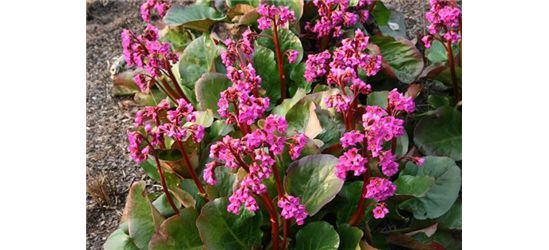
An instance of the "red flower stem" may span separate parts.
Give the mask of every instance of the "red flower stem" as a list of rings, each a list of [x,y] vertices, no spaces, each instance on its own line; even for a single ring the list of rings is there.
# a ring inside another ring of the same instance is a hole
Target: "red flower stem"
[[[456,105],[459,101],[459,92],[456,75],[454,62],[453,53],[450,41],[448,39],[447,44],[447,50],[449,61],[449,65],[451,73],[451,77],[453,85],[455,103]]]
[[[462,38],[461,36],[460,43],[460,68],[462,65]],[[460,35],[462,35],[462,22],[461,13],[460,16],[458,18],[460,31]],[[455,0],[452,0],[451,2],[453,7],[455,8],[459,8],[458,7]]]
[[[266,206],[268,211],[271,218],[270,218],[272,229],[273,247],[271,249],[276,250],[280,249],[279,244],[279,232],[278,217],[276,213],[276,211],[272,202],[268,194],[266,192],[262,194],[263,198],[264,199],[262,199]]]
[[[278,193],[278,198],[280,201],[284,195],[283,191],[280,177],[277,169],[276,162],[274,163],[272,167],[273,172]],[[283,223],[283,235],[282,250],[284,250],[286,245],[287,239],[288,224],[288,220],[284,218]],[[269,151],[270,156],[274,159],[275,159],[274,153],[270,152]]]
[[[280,102],[284,100],[286,98],[286,94],[285,77],[283,67],[283,59],[280,46],[276,22],[274,22],[273,25],[273,30],[274,34],[273,38],[275,45],[277,59],[277,63],[280,77],[281,97]]]
[[[175,103],[176,103],[175,98],[171,96],[169,92],[161,85],[163,84],[158,83],[153,77],[152,79],[162,92],[166,94],[168,98],[174,102]]]
[[[167,71],[171,80],[177,91],[184,100],[188,103],[192,104],[185,94],[184,93],[179,85],[177,80],[171,69],[171,68],[168,62],[166,60],[165,62],[167,70]],[[194,108],[194,105],[193,106]]]
[[[145,139],[146,141],[149,146],[152,150],[159,173],[160,178],[161,180],[161,184],[163,188],[163,190],[167,198],[170,205],[175,213],[179,216],[179,211],[177,207],[172,199],[165,181],[164,172],[159,161],[159,158],[156,152],[156,151],[150,143]]]
[[[160,79],[162,83],[164,88],[167,90],[168,90],[169,94],[174,98],[172,99],[178,99],[178,94],[176,93],[175,92],[171,87],[164,77],[160,78],[158,79]],[[175,103],[177,103],[176,101]]]
[[[364,213],[365,205],[365,200],[366,200],[365,196],[367,192],[367,187],[370,177],[370,170],[367,170],[367,172],[363,174],[363,186],[357,209],[354,214],[349,223],[351,226],[355,225],[357,221],[359,221],[362,217]],[[365,227],[365,231],[367,243],[368,242],[373,248],[374,244],[372,238],[371,232],[369,226],[370,225],[366,221]],[[363,157],[366,158],[367,156],[367,138],[364,138],[364,143],[362,153]]]
[[[176,140],[179,146],[184,157],[184,160],[188,170],[197,187],[204,198],[205,202],[206,202],[210,201],[206,198],[206,191],[203,186],[198,177],[191,163],[184,147],[181,141],[180,140]]]
[[[322,38],[321,43],[320,51],[324,51],[327,47],[329,41],[329,37],[331,36],[327,35]],[[332,7],[333,6],[328,6],[328,11],[326,16],[330,17],[331,15],[332,9],[331,11]]]
[[[376,6],[377,2],[377,0],[374,0],[372,3],[372,4],[369,9],[369,14],[371,15]]]

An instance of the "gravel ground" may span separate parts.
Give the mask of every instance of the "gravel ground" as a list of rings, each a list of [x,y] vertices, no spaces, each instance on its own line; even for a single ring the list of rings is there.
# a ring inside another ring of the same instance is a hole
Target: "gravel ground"
[[[112,82],[110,78],[109,67],[118,56],[122,54],[120,34],[123,28],[139,31],[143,30],[145,26],[141,19],[139,9],[140,2],[132,1],[88,1],[87,12],[87,39],[86,43],[87,51],[86,65],[87,69],[87,91],[86,95],[87,109],[86,113],[87,117],[86,133],[87,139],[87,168],[94,174],[104,171],[105,175],[111,180],[116,182],[116,194],[110,194],[111,203],[108,207],[99,207],[88,194],[86,207],[87,213],[87,222],[86,249],[101,249],[109,234],[117,228],[120,217],[122,213],[127,193],[132,182],[142,180],[146,180],[149,185],[151,182],[131,158],[127,149],[126,131],[131,128],[134,116],[138,108],[130,98],[118,98],[111,95]],[[425,26],[423,16],[428,7],[428,0],[389,0],[384,2],[402,12],[405,16],[407,32],[410,39],[415,38],[417,30]]]

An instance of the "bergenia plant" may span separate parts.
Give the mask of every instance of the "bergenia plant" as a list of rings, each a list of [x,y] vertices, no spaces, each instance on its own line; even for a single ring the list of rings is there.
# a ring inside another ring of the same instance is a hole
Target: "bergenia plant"
[[[128,132],[130,154],[150,177],[161,184],[163,192],[147,194],[144,181],[132,184],[120,227],[106,240],[105,249],[392,249],[399,247],[410,249],[449,249],[460,245],[461,216],[461,105],[459,93],[461,68],[454,64],[457,53],[452,47],[461,41],[461,13],[455,2],[430,1],[431,8],[427,15],[429,33],[418,45],[407,39],[404,25],[395,31],[394,26],[404,17],[398,11],[387,9],[381,1],[360,0],[356,1],[331,0],[327,1],[198,1],[194,4],[179,5],[165,0],[147,0],[141,7],[141,14],[147,25],[141,36],[126,29],[122,33],[123,54],[127,64],[135,73],[134,82],[141,90],[135,98],[148,98],[153,103],[135,115],[135,128]],[[447,58],[440,57],[440,48],[447,50]],[[450,97],[449,85],[454,87],[454,97]]]

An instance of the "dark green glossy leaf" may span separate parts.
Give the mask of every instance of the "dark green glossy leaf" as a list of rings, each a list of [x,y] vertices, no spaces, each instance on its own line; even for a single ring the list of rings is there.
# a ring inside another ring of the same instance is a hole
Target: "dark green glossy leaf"
[[[158,197],[153,203],[153,205],[163,216],[167,218],[173,215],[175,215],[175,213],[168,200],[166,195],[164,193]],[[173,196],[172,195],[172,199],[178,209],[181,208],[181,205],[177,199],[173,198]]]
[[[103,247],[104,249],[105,250],[139,250],[139,249],[132,240],[129,235],[124,232],[120,227],[119,229],[115,230],[107,239]]]
[[[148,176],[150,177],[158,183],[162,182],[161,181],[157,166],[156,165],[154,158],[150,158],[145,161],[141,162],[140,165]],[[180,179],[171,173],[165,171],[164,173],[164,177],[166,181],[168,187],[172,187],[178,184]]]
[[[215,23],[224,19],[225,19],[225,16],[219,13],[213,8],[207,6],[201,5],[189,5],[185,6],[177,5],[170,8],[167,12],[163,19],[165,23],[171,26],[177,26],[182,25],[186,28],[192,29],[203,32],[208,31],[211,26]]]
[[[270,98],[270,103],[275,104],[277,103],[281,96],[280,82],[280,78],[277,67],[274,52],[268,48],[260,45],[255,45],[255,52],[252,56],[253,65],[256,70],[257,75],[261,76],[262,80],[260,84],[262,88],[266,90],[266,95]]]
[[[289,87],[290,95],[293,96],[299,88],[300,88],[304,89],[306,93],[312,92],[311,91],[312,82],[307,82],[304,76],[306,67],[306,62],[301,62],[303,63],[298,64],[296,68],[291,72],[290,79],[293,80],[293,84],[292,82]]]
[[[362,230],[356,227],[353,227],[348,224],[343,224],[338,226],[337,232],[340,238],[340,244],[338,249],[341,250],[354,250],[361,249],[359,246],[360,239],[362,238],[363,234]]]
[[[201,195],[198,188],[192,179],[184,179],[182,182],[182,190],[183,190],[188,193],[193,197],[196,202],[196,206],[197,210],[200,210],[203,206],[206,203],[204,199]]]
[[[438,109],[431,115],[422,118],[416,126],[414,132],[414,142],[420,151],[426,155],[447,156],[457,161],[462,160],[462,118],[461,112],[452,107],[446,106]]]
[[[299,37],[289,30],[284,28],[278,28],[278,35],[280,46],[281,53],[283,58],[284,66],[284,73],[287,82],[290,77],[293,70],[301,61],[303,57],[303,47],[299,38]],[[274,52],[276,52],[274,41],[272,39],[265,37],[260,37],[257,41],[259,45],[264,46],[270,49]],[[283,54],[290,49],[297,50],[299,53],[294,63],[289,64],[288,57]],[[273,36],[273,29],[267,29],[260,34],[264,35]]]
[[[387,109],[387,103],[388,103],[387,99],[389,92],[390,91],[374,91],[368,95],[367,101],[367,105],[370,106],[377,106],[385,109],[386,107]]]
[[[322,132],[315,138],[320,140],[325,144],[319,149],[323,150],[335,144],[341,143],[340,140],[342,133],[344,130],[344,125],[338,122],[335,118],[330,115],[329,111],[320,109],[317,108],[315,111],[319,120],[322,130]]]
[[[429,191],[431,187],[434,183],[434,178],[430,176],[421,176],[401,175],[393,184],[397,186],[396,195],[408,195],[418,197],[423,197]]]
[[[219,115],[217,111],[219,108],[217,104],[221,96],[221,92],[232,86],[232,82],[227,78],[225,74],[217,73],[207,73],[202,76],[196,83],[195,90],[200,109],[205,110],[209,109],[212,110],[214,117],[219,118]]]
[[[437,221],[445,226],[450,229],[462,229],[462,204],[461,200],[457,200],[452,206],[448,212],[447,212],[442,216],[437,219]]]
[[[383,60],[391,67],[384,70],[390,70],[390,74],[394,74],[397,79],[405,83],[412,83],[421,72],[422,72],[424,65],[423,57],[414,45],[408,40],[401,37],[396,40],[392,37],[385,37],[376,35],[376,36],[371,37],[370,41],[379,47]]]
[[[434,63],[439,62],[448,62],[448,53],[445,47],[440,41],[436,40],[434,40],[432,44],[431,48],[430,48],[426,50],[427,56],[429,60],[430,61]],[[454,57],[459,53],[459,43],[456,43],[452,45],[452,50]]]
[[[400,12],[395,10],[391,10],[389,19],[387,23],[387,25],[381,26],[379,27],[382,34],[386,36],[390,36],[396,38],[401,37],[406,38],[406,28],[405,24],[404,15]]]
[[[208,198],[213,199],[221,197],[228,197],[232,195],[233,191],[233,186],[235,179],[236,175],[230,172],[230,169],[223,167],[219,167],[215,169],[216,181],[218,182],[214,185],[208,185],[207,190]]]
[[[316,115],[315,110],[315,104],[311,101],[306,101],[302,104],[296,105],[289,110],[285,117],[287,121],[288,125],[288,131],[297,131],[300,133],[304,133],[310,138],[315,138],[322,130],[320,123]]]
[[[263,233],[260,228],[262,221],[262,213],[253,213],[242,207],[238,216],[227,211],[227,207],[230,203],[227,198],[218,198],[204,205],[197,221],[197,226],[202,240],[205,244],[205,248],[210,250],[223,249],[231,250],[232,249],[238,250],[245,249],[254,249],[261,248],[261,240]]]
[[[233,131],[234,131],[234,127],[231,125],[226,125],[224,121],[220,120],[216,120],[212,125],[210,128],[210,132],[206,135],[207,141],[210,141],[219,136],[224,136]]]
[[[447,106],[448,106],[450,105],[450,101],[448,97],[436,95],[429,95],[428,100],[428,101],[431,106],[432,107],[436,109],[440,107]]]
[[[300,198],[301,204],[305,205],[309,216],[313,216],[326,204],[332,200],[341,189],[344,182],[335,176],[335,165],[339,162],[338,158],[331,155],[323,154],[317,155],[310,155],[292,163],[287,170],[287,174],[284,180],[286,190],[289,194]]]
[[[413,213],[415,218],[421,220],[431,218],[436,218],[446,213],[451,207],[456,200],[461,186],[461,172],[459,168],[452,159],[445,157],[439,157],[427,156],[423,165],[419,167],[412,162],[407,163],[404,170],[401,171],[399,177],[406,175],[419,176],[428,176],[434,178],[435,182],[425,196],[411,199],[405,201],[400,204],[398,208],[407,210]]]
[[[387,25],[388,22],[390,17],[390,13],[391,11],[381,2],[383,1],[376,1],[377,3],[375,8],[372,13],[374,17],[376,22],[377,22],[378,26],[382,26]]]
[[[453,83],[451,77],[451,71],[450,67],[448,67],[444,69],[444,70],[434,77],[435,80],[437,80],[441,81],[449,86],[453,86]],[[456,65],[455,67],[456,79],[459,88],[460,87],[461,89],[462,85],[462,71],[460,67]]]
[[[338,234],[334,229],[332,225],[324,221],[317,221],[308,224],[297,232],[296,237],[296,250],[335,250],[339,248],[340,242],[340,238]]]
[[[294,96],[290,99],[285,99],[281,104],[277,106],[272,110],[272,114],[274,114],[278,116],[285,117],[288,111],[293,107],[306,95],[305,90],[301,89],[299,89]]]
[[[173,249],[190,250],[201,250],[203,247],[196,224],[198,213],[195,208],[186,208],[180,211],[180,216],[175,215],[165,220],[151,240],[148,245],[150,250],[169,250]]]
[[[360,198],[362,191],[363,185],[363,181],[356,181],[347,186],[346,184],[345,196],[349,202],[348,206],[344,207],[344,208],[337,212],[337,220],[336,222],[339,226],[349,222],[357,209]],[[374,199],[367,199],[365,204],[375,203]],[[365,209],[365,215],[372,210],[370,209]],[[356,226],[361,226],[365,223],[363,221]]]
[[[179,71],[182,78],[183,85],[192,88],[195,86],[195,82],[203,76],[203,74],[210,72],[214,64],[214,60],[219,54],[218,48],[206,33],[200,37],[192,41],[185,49],[179,61]]]

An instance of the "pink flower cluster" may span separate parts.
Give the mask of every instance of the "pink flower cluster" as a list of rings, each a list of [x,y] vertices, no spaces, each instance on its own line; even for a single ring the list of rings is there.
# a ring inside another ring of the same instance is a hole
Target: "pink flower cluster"
[[[229,212],[238,213],[243,202],[250,211],[254,211],[258,209],[257,204],[252,194],[261,194],[267,191],[261,180],[269,178],[272,172],[271,168],[275,163],[274,155],[279,155],[283,153],[285,145],[289,145],[289,153],[292,159],[297,159],[304,147],[306,142],[306,138],[304,134],[300,134],[287,138],[284,135],[288,127],[286,120],[273,114],[266,118],[263,129],[257,129],[250,133],[239,139],[226,136],[223,141],[219,141],[210,148],[210,158],[218,159],[207,165],[203,175],[206,181],[210,184],[215,184],[215,175],[214,171],[217,166],[222,165],[229,168],[236,168],[240,166],[248,169],[249,171],[240,184],[240,186],[230,198],[231,204],[228,208]],[[252,163],[248,166],[244,161],[244,157],[249,155],[252,159]]]
[[[258,13],[262,16],[258,20],[259,25],[258,28],[264,30],[271,28],[273,23],[274,22],[277,27],[281,27],[285,26],[288,22],[295,23],[295,15],[294,11],[290,11],[287,6],[270,6],[265,4],[261,4],[258,9]]]
[[[130,30],[123,30],[122,35],[123,54],[129,67],[136,65],[147,70],[150,75],[139,74],[134,77],[134,80],[144,92],[149,88],[147,80],[162,75],[162,71],[172,66],[170,63],[175,63],[179,60],[178,55],[170,51],[170,43],[166,42],[159,42],[158,30],[153,25],[148,25],[143,34],[137,36]]]
[[[145,133],[143,134],[137,131],[132,131],[127,133],[130,144],[128,148],[132,156],[138,163],[148,159],[148,153],[156,146],[165,149],[164,141],[166,136],[178,141],[185,141],[189,134],[195,144],[201,142],[204,136],[204,126],[193,124],[196,120],[196,113],[193,109],[192,105],[188,103],[182,98],[176,101],[178,105],[175,110],[169,110],[171,105],[166,100],[162,100],[157,106],[151,106],[147,107],[143,110],[136,113],[135,123],[135,128],[137,129],[142,127]],[[184,119],[192,124],[182,125]],[[167,118],[168,122],[163,123]]]
[[[302,225],[304,222],[304,220],[308,215],[305,209],[305,206],[300,204],[300,200],[299,197],[294,197],[290,195],[287,194],[281,198],[278,202],[278,206],[282,209],[281,214],[281,215],[284,219],[288,219],[295,218],[298,225]]]
[[[385,217],[385,215],[389,213],[389,211],[386,207],[386,204],[384,203],[378,203],[374,209],[373,210],[373,215],[375,219],[380,219]]]
[[[453,7],[449,1],[437,0],[430,0],[430,11],[426,13],[425,18],[432,24],[426,27],[428,28],[430,35],[423,36],[422,40],[424,43],[426,48],[430,48],[433,40],[438,33],[444,32],[443,38],[452,43],[458,42],[461,37],[456,28],[459,26],[460,9],[456,7]]]
[[[226,118],[226,123],[231,124],[234,122],[250,125],[260,118],[270,105],[268,97],[258,97],[256,92],[260,89],[261,78],[256,72],[251,63],[251,55],[254,51],[253,42],[255,34],[249,31],[243,33],[243,38],[236,43],[230,38],[225,41],[225,45],[227,46],[227,50],[221,51],[221,58],[227,69],[227,76],[233,83],[233,85],[221,93],[221,97],[218,102],[218,112],[222,118]],[[236,112],[230,112],[228,107],[232,104]],[[237,66],[234,65],[238,62]]]
[[[381,55],[374,56],[368,55],[365,51],[368,45],[369,39],[360,29],[356,29],[354,39],[346,38],[341,41],[342,46],[335,49],[330,57],[328,50],[316,55],[309,55],[305,73],[305,77],[308,82],[312,82],[316,78],[321,76],[327,73],[327,84],[330,85],[334,84],[342,90],[343,94],[339,94],[326,98],[325,101],[328,107],[335,107],[338,112],[343,113],[348,110],[351,102],[360,94],[369,94],[371,91],[371,86],[358,78],[357,68],[361,68],[366,72],[367,76],[372,76],[378,73],[381,67],[382,60]],[[346,96],[344,88],[350,84],[350,88],[353,92],[353,96]],[[332,60],[329,64],[329,71],[326,69],[328,65],[327,60],[331,58]]]
[[[146,2],[142,4],[140,8],[142,17],[145,22],[150,22],[150,17],[151,13],[149,12],[153,9],[157,10],[160,17],[163,17],[171,6],[170,2],[166,0],[147,0]]]
[[[367,192],[364,197],[370,199],[374,198],[377,202],[381,202],[394,195],[395,192],[397,187],[392,182],[387,179],[383,178],[376,177],[372,178],[371,178],[369,183],[367,186]]]
[[[367,158],[365,158],[359,153],[357,148],[353,148],[342,154],[339,158],[339,163],[335,166],[337,170],[336,170],[335,174],[339,179],[345,180],[348,171],[354,171],[354,176],[359,176],[367,171],[366,165],[368,161]]]
[[[318,38],[329,36],[333,31],[333,37],[340,37],[343,33],[342,26],[349,27],[355,25],[357,21],[364,22],[369,18],[369,10],[361,9],[372,2],[369,0],[360,0],[355,8],[349,8],[349,1],[341,0],[314,0],[313,3],[318,9],[319,18],[315,20],[314,24],[307,22],[305,26],[306,31],[316,34]],[[352,13],[354,12],[359,14]]]

